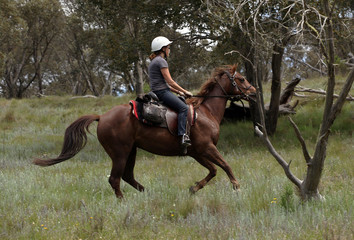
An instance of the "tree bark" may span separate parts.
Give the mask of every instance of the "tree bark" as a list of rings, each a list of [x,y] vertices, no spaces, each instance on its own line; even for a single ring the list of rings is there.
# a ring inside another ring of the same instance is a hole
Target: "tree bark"
[[[136,93],[138,97],[141,97],[144,93],[143,86],[144,82],[143,80],[144,78],[143,73],[143,69],[142,62],[143,64],[143,59],[142,55],[140,51],[138,51],[139,61],[136,63],[137,73],[136,89]]]
[[[255,74],[256,69],[254,69],[254,66],[247,60],[246,59],[244,63],[245,65],[246,73],[246,77],[247,79],[253,86],[258,86],[258,88],[257,91],[262,92],[261,90],[261,86],[259,86],[258,85],[256,82],[257,80]],[[253,122],[254,127],[261,123],[261,118],[259,108],[257,104],[252,101],[249,104],[249,106],[251,118]],[[254,57],[253,50],[249,49],[251,53],[248,55],[250,55],[249,58],[250,61],[254,62]]]
[[[272,77],[271,94],[271,98],[270,102],[269,109],[266,116],[266,122],[267,132],[269,135],[273,135],[276,131],[280,101],[281,85],[281,68],[283,55],[284,51],[284,47],[280,46],[277,44],[275,44],[273,50],[274,52],[272,56],[272,70],[273,74]]]

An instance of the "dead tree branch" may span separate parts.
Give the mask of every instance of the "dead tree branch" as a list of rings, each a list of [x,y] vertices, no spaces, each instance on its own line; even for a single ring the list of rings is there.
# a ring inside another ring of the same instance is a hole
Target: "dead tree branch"
[[[304,61],[301,61],[293,57],[290,57],[290,59],[309,68],[312,70],[317,72],[321,74],[321,75],[325,75],[327,74],[320,69],[314,67]]]
[[[304,92],[320,94],[321,95],[326,96],[327,92],[325,90],[321,89],[315,89],[307,88],[300,86],[297,87],[300,89],[297,89],[293,90],[297,93],[298,92]],[[344,99],[346,100],[349,101],[354,101],[354,97],[350,95],[346,95],[348,96]],[[335,98],[339,98],[339,96],[338,94],[334,94],[333,97]],[[307,97],[304,95],[296,95],[302,97]]]
[[[312,158],[309,154],[304,140],[297,126],[293,120],[289,117],[289,120],[292,125],[293,126],[297,137],[300,142],[303,152],[303,154],[305,158],[307,165],[309,166],[310,163]]]
[[[86,95],[82,96],[77,96],[71,97],[71,99],[84,98],[99,98],[97,96],[91,95]]]
[[[269,151],[277,161],[280,164],[289,180],[295,184],[300,190],[301,188],[302,181],[299,179],[291,172],[290,168],[291,160],[288,164],[275,149],[271,143],[267,135],[265,134],[256,126],[255,129],[256,134],[264,141]]]
[[[301,80],[300,78],[296,78],[292,80],[291,80],[286,87],[282,92],[280,98],[280,105],[288,103],[291,99],[294,93],[294,90],[295,88]]]

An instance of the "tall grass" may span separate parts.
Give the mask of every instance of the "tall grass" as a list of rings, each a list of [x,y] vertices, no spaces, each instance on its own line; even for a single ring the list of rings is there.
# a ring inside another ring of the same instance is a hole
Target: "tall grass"
[[[234,192],[225,173],[219,167],[217,176],[204,188],[194,195],[190,195],[188,189],[194,182],[206,177],[207,171],[190,157],[162,157],[139,150],[135,170],[136,179],[146,187],[145,193],[138,192],[123,181],[122,188],[125,198],[117,200],[108,182],[111,165],[111,161],[95,138],[95,124],[91,128],[91,133],[87,146],[75,158],[49,168],[41,168],[30,163],[34,157],[56,156],[60,151],[65,129],[72,121],[84,114],[103,113],[116,104],[126,103],[134,96],[124,96],[123,98],[73,99],[66,97],[48,97],[41,99],[9,100],[0,99],[0,235],[1,239],[272,239],[353,239],[353,149],[353,104],[348,102],[332,128],[320,191],[327,199],[323,202],[313,202],[301,203],[294,188],[286,178],[282,170],[259,140],[253,136],[252,122],[223,123],[218,148],[232,168],[241,185],[242,191],[238,193]],[[281,117],[276,135],[270,140],[286,160],[293,160],[291,170],[301,179],[306,171],[300,147],[286,117]],[[323,99],[319,98],[298,107],[298,113],[293,117],[303,134],[311,152],[315,143],[322,116]]]

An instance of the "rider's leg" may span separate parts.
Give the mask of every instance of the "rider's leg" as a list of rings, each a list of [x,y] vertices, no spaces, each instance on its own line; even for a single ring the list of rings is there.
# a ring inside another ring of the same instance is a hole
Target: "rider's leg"
[[[155,93],[159,98],[161,100],[169,107],[178,112],[178,135],[183,137],[182,138],[182,144],[186,144],[187,146],[190,141],[188,135],[186,135],[186,127],[188,111],[188,106],[180,99],[168,89],[167,89],[165,90],[156,91]]]

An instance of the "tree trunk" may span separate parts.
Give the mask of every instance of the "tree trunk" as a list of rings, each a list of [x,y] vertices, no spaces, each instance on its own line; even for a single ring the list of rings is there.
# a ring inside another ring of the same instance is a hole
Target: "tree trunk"
[[[302,183],[300,191],[301,191],[301,196],[304,200],[313,199],[323,199],[318,190],[326,156],[327,142],[328,144],[329,129],[326,134],[322,136],[318,139],[314,156],[308,164],[307,172],[306,177]]]
[[[328,139],[330,132],[330,128],[332,125],[337,114],[337,110],[333,106],[333,98],[335,83],[334,54],[333,28],[332,25],[332,13],[330,10],[328,0],[324,0],[323,5],[325,13],[328,18],[327,23],[325,28],[326,32],[326,38],[328,54],[327,60],[328,78],[327,91],[325,105],[321,127],[319,132],[319,136],[317,141],[314,155],[312,159],[308,165],[308,169],[306,177],[302,184],[301,189],[302,197],[306,199],[315,198],[321,197],[318,190],[319,185],[323,169],[325,158],[326,160],[326,155]],[[352,85],[353,79],[353,69],[346,82],[345,87],[349,81]],[[337,104],[341,105],[340,110],[343,105],[340,101],[346,101],[343,99],[338,99]]]
[[[249,104],[250,108],[250,112],[251,118],[253,122],[254,127],[258,125],[257,124],[261,122],[260,118],[261,120],[259,109],[257,103],[255,103],[252,101],[250,101]],[[250,62],[246,61],[245,60],[246,77],[249,82],[254,86],[256,86],[255,82],[257,81],[256,77],[254,73],[255,71],[253,66]],[[256,89],[259,91],[260,89],[261,88]]]
[[[136,64],[137,75],[136,88],[136,93],[138,97],[140,97],[144,94],[143,85],[143,68],[142,64],[143,62],[142,55],[140,51],[138,51],[139,60]]]
[[[282,59],[284,51],[284,47],[280,46],[276,43],[273,48],[274,54],[273,52],[272,59],[272,73],[273,71],[271,90],[271,99],[268,112],[267,111],[266,122],[267,132],[269,135],[273,135],[275,133],[277,125],[279,106],[280,102],[281,84],[281,71]]]

